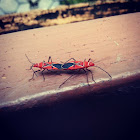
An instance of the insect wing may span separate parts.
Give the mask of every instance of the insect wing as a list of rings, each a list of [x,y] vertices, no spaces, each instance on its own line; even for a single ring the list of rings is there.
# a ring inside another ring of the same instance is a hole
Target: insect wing
[[[69,69],[72,65],[73,67],[74,63],[66,63],[62,65],[63,70],[64,69]]]
[[[54,68],[61,69],[62,69],[62,64],[53,64],[53,70]]]

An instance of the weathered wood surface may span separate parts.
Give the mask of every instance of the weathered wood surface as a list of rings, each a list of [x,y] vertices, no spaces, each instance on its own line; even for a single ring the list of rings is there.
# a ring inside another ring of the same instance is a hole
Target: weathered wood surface
[[[1,109],[6,107],[10,108],[15,107],[15,109],[30,107],[37,105],[41,103],[51,102],[63,98],[72,96],[76,96],[90,92],[94,93],[95,91],[110,87],[140,78],[140,47],[139,49],[140,41],[140,29],[139,31],[140,23],[140,13],[132,13],[134,14],[129,14],[93,20],[70,24],[48,27],[41,28],[2,35],[0,37],[0,81],[0,107]],[[72,78],[65,84],[59,89],[59,85],[71,75],[64,72],[62,72],[61,75],[53,73],[47,72],[45,74],[46,81],[44,83],[42,76],[38,72],[38,77],[35,76],[35,80],[29,82],[28,80],[32,77],[32,71],[26,70],[26,69],[30,68],[30,64],[25,56],[26,53],[32,62],[36,62],[38,63],[44,60],[48,61],[47,60],[50,55],[54,62],[66,61],[72,57],[78,60],[82,60],[90,58],[94,59],[96,65],[99,66],[109,72],[113,79],[109,82],[109,77],[103,71],[93,67],[89,69],[93,71],[96,84],[91,80],[91,76],[89,72],[89,82],[91,86],[89,87],[86,82],[86,77],[84,73],[78,74]]]

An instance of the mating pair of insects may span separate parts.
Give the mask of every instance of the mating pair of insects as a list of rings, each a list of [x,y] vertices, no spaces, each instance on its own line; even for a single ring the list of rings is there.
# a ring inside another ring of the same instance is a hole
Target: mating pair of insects
[[[38,76],[36,74],[36,72],[41,71],[41,72],[43,76],[44,81],[45,81],[45,77],[43,72],[46,70],[51,71],[51,70],[55,71],[54,70],[58,71],[59,70],[63,70],[76,71],[77,73],[81,70],[83,70],[85,73],[87,77],[87,82],[89,86],[88,77],[88,70],[92,75],[92,80],[96,83],[94,79],[92,71],[88,69],[88,67],[92,67],[93,66],[98,68],[105,72],[105,73],[109,75],[108,76],[112,79],[111,75],[106,71],[100,67],[99,66],[95,66],[95,65],[91,59],[91,57],[87,62],[86,60],[82,61],[78,61],[73,58],[71,58],[65,62],[63,63],[59,63],[53,62],[51,56],[49,56],[48,61],[49,62],[42,61],[44,62],[38,63],[32,63],[29,58],[28,58],[26,54],[24,55],[26,56],[28,60],[32,65],[30,68],[30,70],[33,70],[33,75],[31,79],[30,80],[34,79],[34,75]],[[75,75],[75,73],[73,74],[62,83],[59,87],[59,88],[68,81],[71,77]],[[39,70],[35,71],[34,72],[33,67],[39,68]]]

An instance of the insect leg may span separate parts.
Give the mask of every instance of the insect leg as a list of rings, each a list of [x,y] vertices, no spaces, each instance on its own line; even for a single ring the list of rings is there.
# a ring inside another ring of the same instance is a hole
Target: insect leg
[[[95,60],[92,60],[90,57],[88,61],[88,62],[92,61],[90,62],[95,63]],[[97,62],[99,62],[98,60]]]
[[[34,72],[33,68],[33,64],[32,67],[31,65],[29,69],[25,69],[28,70],[33,70]]]
[[[89,58],[88,62],[92,59],[90,58]]]
[[[74,64],[73,62],[75,68],[75,61],[77,61],[73,58],[71,58],[64,63],[65,64],[71,60],[74,60]]]
[[[35,72],[32,67],[34,66],[31,66],[30,69],[25,69],[28,70],[32,70],[34,74],[34,72]],[[35,74],[37,77],[36,73]]]
[[[93,76],[93,72],[91,70],[87,69],[86,70],[90,72],[92,76],[92,80],[96,83]]]
[[[86,70],[84,68],[83,70],[85,73],[87,78],[87,82],[90,87],[88,79],[88,74]]]
[[[36,72],[40,71],[41,70],[34,71],[33,69],[33,75],[31,79],[29,79],[29,81],[34,79],[34,74],[36,74]],[[38,75],[36,75],[36,76],[37,76]]]
[[[51,61],[52,63],[52,59],[51,56],[49,56],[48,61],[48,62]]]
[[[33,70],[32,65],[30,69],[31,70],[32,68],[33,73],[37,76],[36,72]],[[37,70],[37,72],[38,72],[38,71]]]
[[[31,67],[28,69],[25,70],[31,70],[33,66],[29,66]]]
[[[100,69],[106,73],[107,75],[108,73],[108,75],[112,80],[112,76],[106,71],[100,67],[98,66],[93,66],[99,68]]]
[[[71,58],[64,63],[66,63],[70,61],[71,60],[77,61],[73,58]]]
[[[69,80],[69,79],[75,75],[76,74],[73,74],[63,82],[59,87],[59,88]]]
[[[43,80],[45,81],[45,77],[43,72],[44,72],[45,69],[44,68],[41,72],[43,76]]]

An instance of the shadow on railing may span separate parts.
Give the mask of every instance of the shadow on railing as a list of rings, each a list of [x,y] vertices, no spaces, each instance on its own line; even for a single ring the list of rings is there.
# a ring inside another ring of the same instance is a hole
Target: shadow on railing
[[[23,140],[24,139],[28,140],[32,139],[36,140],[45,139],[49,139],[54,140],[58,139],[65,140],[65,139],[70,140],[83,139],[90,140],[96,138],[100,140],[111,138],[111,139],[118,138],[122,140],[125,139],[137,138],[139,135],[136,125],[140,122],[139,119],[140,110],[137,108],[140,108],[140,96],[139,92],[140,92],[139,80],[134,82],[115,87],[105,90],[99,94],[93,93],[84,95],[79,98],[68,99],[62,102],[56,102],[52,104],[36,107],[30,109],[26,109],[13,112],[1,112],[0,116],[1,130],[1,135],[6,139],[19,139]]]

